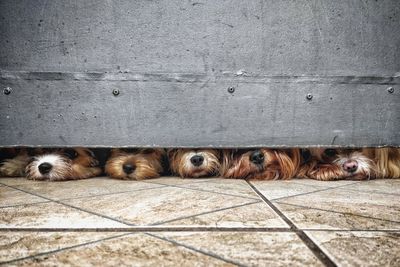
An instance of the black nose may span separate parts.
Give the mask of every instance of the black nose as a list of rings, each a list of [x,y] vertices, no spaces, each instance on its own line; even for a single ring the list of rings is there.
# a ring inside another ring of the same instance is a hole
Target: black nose
[[[46,174],[50,172],[52,168],[52,165],[49,163],[45,162],[45,163],[40,164],[38,167],[40,173],[42,174]]]
[[[190,160],[193,165],[199,167],[197,166],[201,166],[204,160],[204,157],[200,155],[194,155],[196,156],[192,156]]]
[[[123,167],[123,169],[126,174],[130,174],[131,173],[135,170],[135,167],[131,164],[124,164]]]
[[[264,161],[264,156],[262,152],[258,150],[256,151],[254,151],[250,156],[250,160],[255,164],[262,164]]]

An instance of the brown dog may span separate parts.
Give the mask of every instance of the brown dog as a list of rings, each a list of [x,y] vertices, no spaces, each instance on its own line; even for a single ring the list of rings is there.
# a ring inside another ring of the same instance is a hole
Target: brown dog
[[[327,181],[331,180],[348,179],[352,179],[361,180],[375,178],[377,174],[377,169],[373,159],[369,157],[366,149],[345,149],[323,148],[310,148],[302,151],[303,159],[303,163],[299,171],[298,176],[301,178],[308,178]]]
[[[170,168],[173,174],[178,175],[182,177],[190,177],[194,178],[215,176],[219,174],[220,164],[220,158],[221,156],[219,151],[214,149],[168,149],[168,157],[170,165]]]
[[[299,149],[277,149],[259,148],[261,149],[248,150],[242,149],[224,150],[223,155],[223,159],[221,169],[221,175],[226,178],[234,178],[257,179],[267,180],[278,179],[290,179],[294,177],[298,170],[300,162],[300,154]]]
[[[159,177],[164,170],[162,162],[165,155],[164,149],[113,149],[105,167],[105,171],[110,177],[119,179],[130,180],[140,180]]]

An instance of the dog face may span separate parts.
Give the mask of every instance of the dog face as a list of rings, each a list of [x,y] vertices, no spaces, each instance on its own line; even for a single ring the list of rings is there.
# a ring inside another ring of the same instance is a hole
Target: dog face
[[[171,149],[167,151],[171,170],[173,173],[182,177],[190,177],[194,178],[212,176],[218,175],[220,167],[220,151],[213,149]]]
[[[119,179],[130,180],[140,180],[159,177],[163,171],[162,160],[166,152],[162,149],[113,149],[110,157],[107,161],[105,168],[106,173],[111,177]]]
[[[97,167],[98,163],[93,152],[85,148],[75,148],[73,149],[47,149],[43,154],[34,156],[32,161],[27,165],[26,170],[27,178],[34,180],[48,180],[52,181],[69,180],[89,178],[101,174],[101,169]]]
[[[221,173],[224,177],[229,178],[263,179],[265,180],[278,179],[288,179],[293,178],[297,171],[300,163],[300,153],[298,149],[274,149],[260,148],[262,149],[248,150],[224,150],[223,155],[223,160],[221,169]]]
[[[322,148],[310,148],[303,153],[304,164],[301,167],[298,176],[320,180],[356,179],[359,180],[372,178],[376,177],[376,166],[373,160],[369,157],[365,150],[357,149],[344,149]]]

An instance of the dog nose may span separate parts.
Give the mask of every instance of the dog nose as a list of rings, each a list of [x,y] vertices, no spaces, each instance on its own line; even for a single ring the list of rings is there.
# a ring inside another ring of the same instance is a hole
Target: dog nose
[[[204,160],[204,157],[200,155],[194,155],[196,156],[192,156],[190,160],[193,165],[199,167],[197,166],[201,166]]]
[[[264,162],[264,156],[262,152],[258,150],[256,151],[254,151],[250,156],[250,160],[255,164],[260,164]]]
[[[131,174],[135,169],[135,167],[131,164],[124,164],[123,167],[123,171],[127,174]]]
[[[53,166],[49,163],[45,162],[41,164],[38,167],[40,173],[42,174],[46,174],[50,172]]]
[[[352,173],[356,171],[358,167],[358,165],[357,161],[353,160],[350,160],[346,161],[343,165],[343,169],[348,172]]]

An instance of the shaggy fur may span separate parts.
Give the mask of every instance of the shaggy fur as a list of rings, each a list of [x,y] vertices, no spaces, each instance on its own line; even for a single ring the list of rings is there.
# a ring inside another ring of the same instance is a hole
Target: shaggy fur
[[[255,150],[224,150],[223,155],[223,159],[221,169],[221,173],[223,177],[228,178],[259,179],[263,180],[284,179],[290,179],[294,177],[300,165],[300,154],[299,149],[272,149],[262,148]],[[255,153],[259,154],[257,161],[254,160]]]
[[[159,177],[164,170],[162,162],[166,152],[162,149],[113,149],[105,167],[105,171],[110,177],[119,179],[128,180],[140,180]]]
[[[17,149],[15,149],[6,151],[8,155],[6,156],[10,157],[6,159],[0,163],[0,174],[1,176],[12,177],[21,177],[25,176],[25,169],[28,164],[29,163],[31,158],[28,153],[27,149],[23,148],[21,148],[18,152]]]
[[[374,160],[377,168],[377,178],[400,178],[400,148],[376,148],[372,149],[365,149],[362,151]]]
[[[170,165],[170,168],[173,174],[183,177],[190,177],[194,178],[215,176],[219,174],[220,164],[220,158],[221,156],[219,151],[214,149],[169,149],[168,152],[168,157]],[[199,160],[197,164],[195,160]]]

